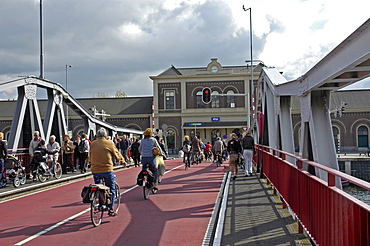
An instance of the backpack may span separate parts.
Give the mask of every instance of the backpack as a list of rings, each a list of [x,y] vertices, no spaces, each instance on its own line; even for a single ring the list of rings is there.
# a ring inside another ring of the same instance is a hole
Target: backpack
[[[81,140],[79,144],[78,145],[78,149],[79,153],[84,153],[88,150],[87,149],[85,142],[87,140]]]
[[[189,152],[191,148],[189,144],[187,142],[183,147],[183,149],[182,149],[184,153],[188,153]]]

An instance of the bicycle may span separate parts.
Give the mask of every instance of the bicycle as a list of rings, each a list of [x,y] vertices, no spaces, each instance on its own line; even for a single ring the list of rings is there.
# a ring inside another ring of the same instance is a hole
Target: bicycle
[[[216,165],[217,167],[221,166],[222,162],[222,156],[220,152],[218,150],[215,155],[215,159]]]
[[[205,154],[205,160],[207,161],[211,161],[212,159],[212,152],[210,151],[206,151]]]
[[[194,163],[198,165],[200,163],[201,163],[200,157],[200,153],[198,151],[194,151],[191,153],[192,157],[191,160],[192,158],[192,164],[194,164]]]
[[[37,179],[42,183],[44,182],[52,176],[56,178],[57,179],[61,178],[62,174],[62,168],[60,164],[54,160],[54,156],[50,155],[47,156],[47,157],[42,160],[48,159],[46,161],[42,161],[38,163],[38,164],[35,168],[32,173],[34,178],[37,180]],[[51,167],[49,168],[48,164],[46,163],[51,163]]]
[[[97,175],[93,175],[95,179],[101,180],[102,184],[94,184],[90,185],[90,215],[92,223],[95,227],[99,226],[101,224],[104,212],[109,210],[109,207],[105,204],[100,204],[101,198],[99,197],[103,194],[102,193],[98,191],[103,188],[107,187],[105,181],[105,177]],[[113,209],[116,214],[117,214],[120,206],[121,195],[120,191],[120,187],[116,181],[114,181],[115,189],[115,197]]]
[[[185,170],[187,170],[189,167],[190,169],[190,153],[184,153],[185,157],[184,155],[185,164],[184,162],[185,166]]]
[[[154,194],[156,194],[158,189],[157,190],[154,186],[154,177],[153,173],[149,170],[149,164],[145,164],[145,169],[141,171],[142,175],[142,182],[144,199],[147,200],[149,199],[150,192],[152,192]]]

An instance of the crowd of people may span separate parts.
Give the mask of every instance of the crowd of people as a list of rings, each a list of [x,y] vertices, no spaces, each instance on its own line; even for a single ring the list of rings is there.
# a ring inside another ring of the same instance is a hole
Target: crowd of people
[[[35,131],[33,137],[29,145],[29,154],[32,159],[36,150],[41,151],[54,159],[55,161],[60,160],[63,175],[69,172],[75,173],[79,170],[81,173],[85,173],[88,168],[93,172],[100,169],[95,167],[97,159],[96,155],[90,155],[94,152],[93,143],[97,140],[102,140],[102,135],[104,135],[104,141],[109,141],[109,145],[114,147],[113,155],[111,159],[105,159],[104,162],[112,162],[112,167],[109,167],[108,171],[113,170],[113,165],[122,164],[125,166],[129,163],[138,168],[142,163],[142,169],[150,168],[154,176],[154,189],[158,189],[157,185],[163,175],[163,171],[158,173],[158,164],[152,150],[156,145],[160,150],[160,154],[165,160],[168,155],[163,140],[158,136],[153,136],[153,132],[150,127],[143,132],[143,140],[134,136],[131,140],[126,134],[121,137],[117,135],[112,139],[108,138],[106,130],[98,132],[92,142],[86,134],[76,135],[72,141],[69,135],[65,135],[62,144],[57,143],[55,135],[51,135],[47,143],[41,137],[39,132]],[[185,161],[185,156],[190,157],[190,153],[196,154],[207,161],[215,161],[216,154],[219,154],[224,160],[229,159],[229,165],[233,175],[233,179],[237,179],[238,169],[238,164],[244,159],[244,176],[252,175],[252,160],[254,149],[254,141],[250,131],[247,131],[244,137],[232,133],[229,141],[223,140],[219,137],[213,142],[213,146],[210,142],[205,143],[196,136],[191,139],[186,135],[182,144],[181,151]],[[1,133],[0,134],[0,172],[3,168],[4,160],[6,157],[6,144],[3,144]],[[30,165],[31,171],[30,179],[32,177],[32,165]],[[188,147],[188,151],[184,150]]]
[[[47,154],[57,161],[60,155],[60,162],[62,166],[62,173],[65,174],[68,172],[76,173],[78,170],[82,173],[86,173],[86,171],[91,165],[88,159],[91,146],[94,140],[98,139],[98,135],[91,141],[85,133],[75,136],[73,142],[68,134],[64,136],[64,140],[60,145],[56,140],[56,135],[51,135],[45,147],[45,142],[41,137],[39,131],[34,131],[34,138],[30,141],[29,148],[29,154],[32,160],[35,151],[44,148],[47,150]],[[117,135],[111,140],[108,136],[107,138],[114,146],[123,158],[123,165],[132,164],[136,167],[140,166],[143,156],[141,147],[142,140],[134,136],[131,140],[125,133],[121,138]],[[155,140],[162,152],[164,156],[167,156],[167,152],[162,140],[159,136],[155,136]],[[112,164],[116,165],[120,162],[115,157]],[[1,157],[0,159],[0,166],[1,164]],[[152,138],[153,132],[150,137]],[[145,133],[144,138],[145,140]]]
[[[209,141],[205,145],[202,140],[195,135],[191,141],[189,136],[185,135],[180,152],[180,156],[182,156],[185,165],[186,156],[189,160],[192,155],[197,155],[198,153],[207,161],[217,161],[217,155],[224,160],[229,159],[229,165],[233,175],[234,181],[237,177],[238,171],[238,164],[244,163],[244,176],[251,176],[253,172],[252,167],[252,161],[253,153],[255,153],[254,139],[253,138],[250,131],[247,131],[244,136],[233,133],[231,134],[231,138],[229,141],[223,140],[218,136],[212,145]]]

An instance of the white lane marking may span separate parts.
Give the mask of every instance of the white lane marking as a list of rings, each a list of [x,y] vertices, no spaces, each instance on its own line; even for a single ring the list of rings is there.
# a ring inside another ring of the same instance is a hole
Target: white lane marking
[[[90,207],[64,220],[57,223],[52,226],[25,239],[13,245],[16,246],[22,245],[46,233],[54,229],[79,216],[89,211],[90,211]],[[138,187],[138,185],[136,185],[122,192],[121,195],[126,193]],[[182,165],[175,167],[165,172],[166,173],[170,172],[184,165],[183,163]]]
[[[64,220],[59,222],[52,226],[42,231],[37,233],[32,236],[25,239],[13,245],[15,246],[22,245],[48,232],[73,219],[89,211],[91,209],[89,208],[83,211],[72,216]]]

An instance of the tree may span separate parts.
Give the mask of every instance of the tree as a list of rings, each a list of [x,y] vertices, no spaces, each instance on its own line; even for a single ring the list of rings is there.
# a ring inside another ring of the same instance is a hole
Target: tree
[[[93,94],[93,98],[109,98],[109,96],[108,95],[104,93],[98,92],[96,96],[94,95]]]
[[[120,90],[118,92],[117,90],[115,96],[116,98],[127,97],[127,94],[123,92]]]
[[[93,95],[93,98],[109,98],[110,96],[104,93],[100,92],[99,92],[95,95]],[[123,92],[120,89],[118,92],[117,90],[114,97],[117,98],[127,97],[127,94]]]

